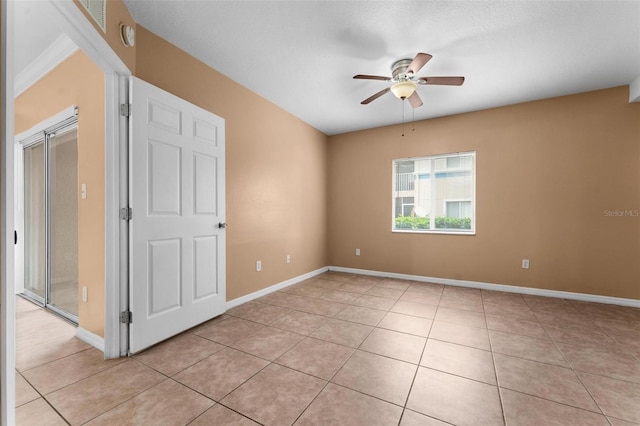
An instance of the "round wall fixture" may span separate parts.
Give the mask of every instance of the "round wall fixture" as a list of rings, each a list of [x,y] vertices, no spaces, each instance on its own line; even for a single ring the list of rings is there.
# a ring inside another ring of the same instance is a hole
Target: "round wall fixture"
[[[122,43],[127,47],[133,47],[135,44],[135,30],[131,26],[121,23],[120,26],[120,35]]]

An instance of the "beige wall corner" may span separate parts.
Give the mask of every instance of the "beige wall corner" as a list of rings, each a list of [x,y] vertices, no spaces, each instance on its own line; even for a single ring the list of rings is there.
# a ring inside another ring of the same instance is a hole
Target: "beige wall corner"
[[[329,238],[328,249],[330,265],[453,279],[495,283],[636,299],[640,299],[640,216],[608,216],[606,210],[639,210],[640,206],[640,104],[629,104],[627,86],[417,122],[415,131],[402,136],[398,125],[329,137]],[[476,200],[476,236],[392,233],[392,159],[460,151],[477,151]],[[530,259],[531,269],[521,269],[522,258]],[[363,250],[360,258],[354,255],[355,247]]]

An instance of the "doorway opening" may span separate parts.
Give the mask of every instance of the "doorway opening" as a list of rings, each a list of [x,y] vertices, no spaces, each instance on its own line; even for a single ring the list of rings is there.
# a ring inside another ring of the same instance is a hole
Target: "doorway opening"
[[[128,285],[126,268],[121,268],[121,261],[126,258],[121,249],[126,246],[126,224],[119,220],[119,207],[128,200],[126,180],[126,143],[128,130],[126,117],[119,116],[119,105],[127,102],[129,68],[110,46],[102,33],[93,26],[76,3],[47,0],[38,4],[38,8],[30,7],[30,11],[44,14],[48,18],[44,22],[54,23],[103,71],[101,92],[104,97],[101,103],[100,121],[88,126],[79,125],[84,129],[95,128],[97,124],[104,126],[101,131],[104,138],[104,147],[93,150],[93,154],[104,155],[103,184],[91,187],[104,189],[102,210],[105,222],[101,225],[104,241],[93,242],[105,252],[101,262],[92,262],[89,269],[95,271],[99,265],[105,268],[100,277],[104,282],[103,290],[92,294],[98,298],[103,298],[103,302],[95,304],[100,308],[89,310],[97,318],[101,318],[104,323],[103,337],[88,330],[80,336],[81,326],[77,330],[76,335],[103,352],[105,357],[112,358],[126,354],[128,338],[126,325],[120,323],[119,314],[127,305],[126,290]],[[2,188],[2,235],[12,235],[15,228],[14,216],[15,144],[9,142],[15,137],[14,77],[18,72],[13,69],[15,53],[25,51],[16,42],[24,41],[30,44],[33,39],[29,34],[45,40],[53,38],[42,37],[42,26],[18,25],[15,8],[23,2],[1,2],[2,59],[1,63],[3,96],[1,117],[3,138],[2,151],[2,178],[0,184]],[[2,389],[0,401],[2,423],[15,424],[15,367],[16,363],[15,290],[14,239],[4,238],[1,257],[0,278],[2,282],[2,332],[0,385]],[[27,37],[18,36],[15,31],[20,28],[26,28]],[[89,190],[89,197],[95,194]]]
[[[78,124],[74,108],[74,114],[68,118],[18,141],[20,147],[17,151],[17,178],[19,188],[17,192],[17,259],[22,261],[17,263],[17,273],[23,277],[23,295],[37,304],[50,310],[77,325],[79,317],[78,237]]]
[[[67,287],[67,296],[73,287],[76,291],[77,308],[72,310],[70,320],[77,323],[76,334],[78,338],[105,352],[105,356],[114,356],[113,352],[120,351],[119,342],[110,336],[109,312],[113,309],[115,318],[119,311],[108,305],[111,291],[110,285],[118,285],[119,265],[110,261],[110,235],[107,229],[114,224],[110,220],[110,212],[117,218],[118,206],[111,204],[113,198],[119,204],[119,191],[113,188],[110,179],[118,176],[117,170],[108,166],[119,164],[119,156],[114,156],[127,138],[120,139],[118,112],[118,77],[106,73],[100,62],[91,55],[91,46],[85,46],[74,37],[73,33],[56,26],[48,38],[51,43],[40,46],[34,43],[31,61],[21,60],[26,68],[17,73],[17,81],[25,82],[16,90],[14,109],[16,142],[49,128],[76,115],[73,107],[77,107],[77,183],[70,185],[77,201],[77,248],[68,255],[64,245],[60,250],[61,256],[77,259],[77,278],[62,279],[48,288],[50,297],[61,294],[60,290]],[[20,276],[20,257],[24,250],[15,246],[15,282],[18,287],[24,285],[25,277]],[[28,14],[24,11],[24,22],[50,22],[41,16],[44,10],[31,8]],[[55,256],[52,243],[57,240],[52,233],[54,229],[52,216],[50,224],[51,256]],[[15,144],[13,157],[17,157],[24,150],[20,144]],[[54,258],[49,258],[49,267],[40,269],[49,270],[55,265]],[[40,60],[55,55],[56,62]],[[16,187],[14,199],[24,192]],[[41,28],[36,25],[25,25],[20,28]],[[22,166],[19,160],[14,163],[14,170]],[[48,305],[61,305],[49,298]],[[21,213],[16,211],[15,218],[20,219]],[[16,14],[22,13],[20,8],[16,6]],[[34,75],[29,81],[23,76]],[[64,3],[55,3],[51,9]],[[20,171],[13,174],[19,179]],[[56,210],[51,208],[51,214],[55,215]],[[26,242],[25,235],[20,241]],[[22,203],[14,202],[17,207]],[[19,287],[17,293],[23,293]]]

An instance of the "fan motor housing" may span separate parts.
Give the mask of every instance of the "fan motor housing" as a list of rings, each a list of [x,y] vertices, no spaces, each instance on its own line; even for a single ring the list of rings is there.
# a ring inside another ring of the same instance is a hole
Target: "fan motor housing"
[[[398,81],[403,80],[403,76],[405,76],[406,71],[412,62],[412,59],[402,59],[393,63],[391,67],[393,79]]]

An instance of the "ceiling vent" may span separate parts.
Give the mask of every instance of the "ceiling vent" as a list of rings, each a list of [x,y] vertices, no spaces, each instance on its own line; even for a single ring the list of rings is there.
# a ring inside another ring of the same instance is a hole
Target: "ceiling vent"
[[[80,2],[85,8],[93,18],[103,32],[106,32],[106,0],[80,0]]]

